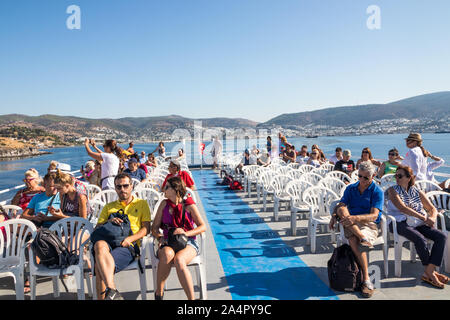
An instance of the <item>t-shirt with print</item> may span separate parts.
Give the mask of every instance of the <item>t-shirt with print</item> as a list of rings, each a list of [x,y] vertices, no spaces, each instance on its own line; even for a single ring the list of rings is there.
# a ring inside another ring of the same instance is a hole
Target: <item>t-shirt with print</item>
[[[355,168],[355,165],[353,160],[346,161],[342,160],[339,160],[335,165],[334,170],[340,171],[348,174],[352,172]]]

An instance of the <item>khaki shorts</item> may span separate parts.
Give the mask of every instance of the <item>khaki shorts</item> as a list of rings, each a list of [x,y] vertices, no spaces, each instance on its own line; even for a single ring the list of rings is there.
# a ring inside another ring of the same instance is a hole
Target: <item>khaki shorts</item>
[[[356,223],[356,224],[359,228],[365,239],[373,245],[377,238],[379,233],[377,224],[374,222],[370,222],[366,223]],[[347,239],[354,235],[353,234],[348,228],[344,227],[344,234]]]

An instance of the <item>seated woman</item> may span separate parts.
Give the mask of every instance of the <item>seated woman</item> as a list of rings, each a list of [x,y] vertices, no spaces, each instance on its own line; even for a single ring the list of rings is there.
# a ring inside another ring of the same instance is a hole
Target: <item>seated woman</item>
[[[378,175],[376,175],[380,178],[385,175],[388,174],[392,174],[396,172],[397,168],[400,163],[398,160],[400,159],[398,150],[396,148],[392,148],[394,149],[389,150],[388,154],[389,160],[382,163],[378,171]]]
[[[24,210],[25,210],[33,197],[37,194],[45,191],[45,188],[40,185],[41,179],[37,170],[32,168],[25,172],[25,176],[24,180],[26,187],[18,191],[11,201],[12,205],[20,206]]]
[[[322,163],[324,163],[328,160],[327,159],[324,153],[319,147],[317,144],[313,144],[311,148],[312,152],[313,150],[317,150],[319,153],[319,159],[320,159]]]
[[[189,189],[195,190],[195,187],[194,182],[189,173],[181,170],[181,164],[176,160],[171,160],[168,168],[169,172],[169,173],[166,177],[161,187],[161,190],[164,190],[164,188],[168,180],[172,177],[179,176],[183,181],[186,187],[191,188]]]
[[[320,158],[319,150],[315,149],[313,149],[307,162],[307,164],[311,165],[317,168],[321,166],[325,162],[322,160]]]
[[[436,271],[436,267],[440,266],[442,261],[447,237],[446,234],[436,229],[434,226],[437,216],[437,210],[428,199],[422,191],[415,187],[415,177],[411,168],[407,166],[399,165],[395,174],[397,185],[391,187],[387,190],[388,198],[387,210],[389,214],[395,217],[397,224],[397,230],[398,234],[413,242],[422,263],[425,268],[421,280],[442,289],[449,279]],[[427,243],[428,238],[433,241],[433,246],[431,252],[428,250]],[[392,233],[392,223],[389,227]]]
[[[186,193],[186,188],[180,177],[173,177],[168,180],[164,190],[166,199],[160,204],[152,225],[152,233],[155,238],[159,240],[160,245],[157,254],[159,261],[157,272],[157,287],[155,290],[155,300],[162,300],[164,292],[163,291],[165,282],[169,276],[172,263],[176,268],[178,278],[189,300],[194,300],[194,289],[191,275],[187,266],[199,253],[199,247],[195,236],[200,234],[206,231],[206,226],[200,214],[196,205],[190,196],[184,200]],[[186,247],[176,253],[168,244],[168,234],[170,228],[175,228],[173,234],[184,234],[189,238]],[[183,206],[185,215],[183,221]],[[163,234],[160,233],[160,228],[163,229]]]
[[[361,154],[361,158],[357,161],[356,165],[356,169],[359,169],[359,164],[362,162],[369,161],[378,168],[380,167],[381,163],[373,158],[371,151],[367,146],[365,149],[364,147]]]
[[[59,192],[60,198],[60,207],[58,210],[51,205],[48,212],[59,219],[77,216],[87,219],[87,198],[85,194],[77,190],[75,186],[75,178],[68,174],[61,172],[59,169],[54,180],[55,188]]]
[[[177,154],[176,160],[180,161],[186,158],[184,151],[181,147],[178,151],[178,156]]]

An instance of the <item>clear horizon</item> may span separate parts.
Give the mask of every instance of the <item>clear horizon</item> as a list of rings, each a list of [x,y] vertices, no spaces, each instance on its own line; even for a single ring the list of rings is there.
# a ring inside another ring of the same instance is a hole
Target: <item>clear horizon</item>
[[[449,21],[450,1],[435,0],[432,6],[422,1],[361,0],[356,3],[351,0],[334,1],[292,0],[277,2],[266,0],[242,0],[238,2],[197,0],[191,1],[173,0],[164,2],[137,0],[122,1],[114,0],[63,0],[59,1],[3,0],[0,4],[0,39],[5,46],[0,52],[0,114],[25,114],[33,116],[49,114],[90,118],[156,117],[174,114],[188,118],[242,118],[262,123],[280,114],[313,111],[328,108],[369,104],[383,104],[419,95],[449,90],[450,60]],[[80,7],[80,30],[69,30],[66,24],[72,14],[65,12],[71,4]],[[366,24],[372,15],[366,11],[372,4],[380,8],[380,29],[370,30]]]

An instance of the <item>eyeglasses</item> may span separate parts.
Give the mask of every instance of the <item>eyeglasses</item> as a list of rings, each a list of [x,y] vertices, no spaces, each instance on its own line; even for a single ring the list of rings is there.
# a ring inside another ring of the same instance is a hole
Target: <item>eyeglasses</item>
[[[364,178],[365,180],[369,180],[371,178],[369,177],[368,177],[358,174],[359,179]]]
[[[26,178],[22,180],[25,182],[30,182],[36,179],[34,178]]]
[[[119,190],[123,189],[121,188],[128,189],[130,186],[130,184],[124,184],[122,185],[116,185],[115,188]]]
[[[392,156],[398,156],[398,154],[394,153],[390,153],[387,155]]]

